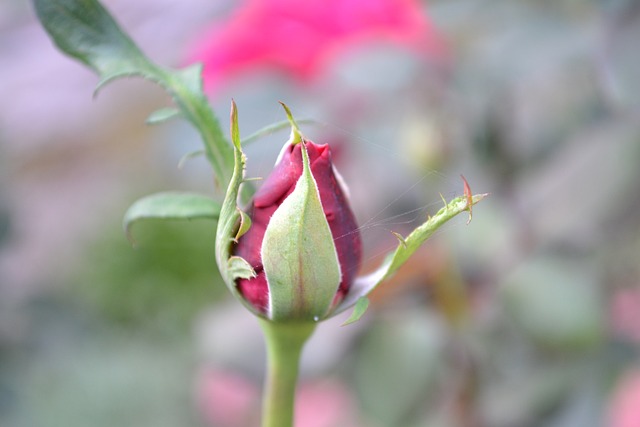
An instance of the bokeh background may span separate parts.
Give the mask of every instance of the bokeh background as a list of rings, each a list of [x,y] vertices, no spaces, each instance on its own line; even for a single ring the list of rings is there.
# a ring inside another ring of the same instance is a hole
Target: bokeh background
[[[396,243],[391,231],[405,233],[441,206],[440,196],[461,195],[463,173],[474,191],[492,194],[475,208],[472,223],[460,217],[441,231],[391,280],[374,293],[370,310],[360,323],[342,328],[338,318],[323,324],[305,350],[297,411],[298,427],[640,427],[640,100],[640,4],[632,0],[582,1],[441,0],[305,1],[104,0],[105,5],[155,62],[179,67],[202,59],[211,103],[226,129],[230,98],[237,100],[243,135],[285,118],[276,101],[286,101],[298,117],[316,121],[302,129],[316,142],[331,142],[337,165],[349,184],[366,247],[365,271]],[[171,103],[166,94],[148,82],[134,79],[115,82],[92,99],[96,76],[55,49],[36,20],[29,1],[3,0],[0,4],[0,425],[10,427],[143,426],[254,427],[259,424],[259,399],[264,363],[263,342],[254,319],[232,300],[217,275],[213,254],[214,224],[205,221],[138,224],[133,231],[138,244],[133,249],[121,229],[122,214],[137,197],[164,190],[187,190],[222,196],[204,159],[196,158],[177,168],[182,155],[199,147],[197,134],[180,120],[154,126],[143,124],[149,113]],[[287,134],[280,131],[246,147],[250,176],[266,176]]]

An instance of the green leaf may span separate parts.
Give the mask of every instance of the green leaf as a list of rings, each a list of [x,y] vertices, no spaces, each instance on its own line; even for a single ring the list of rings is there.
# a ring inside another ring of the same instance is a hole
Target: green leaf
[[[365,296],[361,296],[355,304],[353,311],[351,315],[341,326],[345,326],[353,323],[359,320],[363,316],[367,309],[369,305],[369,299]]]
[[[418,248],[444,224],[462,212],[470,211],[470,207],[476,204],[485,198],[488,194],[480,194],[474,195],[467,194],[463,196],[455,198],[448,203],[433,216],[429,217],[427,221],[415,229],[405,238],[394,232],[399,241],[395,251],[387,255],[381,266],[376,270],[366,276],[358,277],[352,285],[347,296],[336,309],[335,314],[342,312],[355,304],[360,298],[369,294],[379,284],[398,270]]]
[[[129,239],[133,241],[130,231],[133,224],[141,220],[154,219],[162,219],[189,220],[201,218],[217,220],[219,216],[221,207],[220,203],[205,196],[191,193],[169,192],[163,192],[144,197],[135,202],[127,211],[124,217],[123,223],[123,227]]]
[[[96,0],[34,0],[36,12],[43,25],[55,43],[63,52],[85,64],[97,72],[100,78],[97,90],[109,82],[120,77],[136,75],[155,82],[165,88],[172,97],[182,116],[186,119],[198,130],[204,143],[205,153],[220,184],[225,185],[231,178],[234,163],[233,152],[203,92],[200,65],[191,66],[185,69],[176,71],[156,65],[148,59],[130,38],[126,35],[104,7]]]
[[[340,266],[332,234],[321,204],[318,188],[311,172],[306,148],[302,142],[303,171],[293,191],[282,203],[273,214],[266,229],[261,248],[263,265],[269,288],[269,317],[273,320],[319,320],[326,316],[336,294],[341,278]]]
[[[120,28],[98,1],[90,0],[34,0],[36,12],[43,25],[56,44],[62,51],[86,64],[97,72],[104,82],[116,77],[135,74],[158,78],[157,74],[161,71],[149,61],[134,43]]]

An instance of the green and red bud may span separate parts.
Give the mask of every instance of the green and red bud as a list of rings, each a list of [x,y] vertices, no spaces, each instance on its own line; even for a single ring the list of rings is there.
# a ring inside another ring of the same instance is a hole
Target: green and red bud
[[[464,177],[464,194],[449,201],[436,213],[406,236],[395,233],[399,240],[397,247],[387,255],[379,267],[365,276],[356,277],[361,263],[362,247],[359,230],[340,177],[333,167],[329,146],[312,143],[302,136],[288,108],[283,104],[292,127],[292,136],[284,147],[273,171],[256,193],[246,213],[236,205],[244,178],[246,158],[243,153],[240,140],[236,107],[232,102],[231,121],[231,135],[234,153],[234,170],[220,211],[216,236],[216,258],[221,275],[234,296],[256,315],[276,322],[287,321],[307,322],[320,320],[339,314],[352,307],[354,311],[344,324],[353,323],[363,315],[368,305],[367,295],[384,280],[394,274],[424,242],[448,221],[463,212],[468,211],[471,220],[471,208],[488,194],[473,195]]]
[[[235,255],[245,259],[255,271],[256,276],[252,278],[239,278],[236,282],[240,294],[259,312],[274,320],[292,318],[321,319],[327,316],[348,291],[360,267],[362,250],[360,234],[340,179],[333,166],[329,146],[316,144],[300,138],[301,142],[293,141],[285,145],[273,171],[256,193],[248,210],[253,225],[239,240],[233,251]]]

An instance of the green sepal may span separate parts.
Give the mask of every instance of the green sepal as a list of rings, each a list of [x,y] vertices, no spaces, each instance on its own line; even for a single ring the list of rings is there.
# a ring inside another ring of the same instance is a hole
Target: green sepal
[[[162,192],[143,197],[132,204],[126,212],[123,221],[123,227],[127,236],[132,243],[134,242],[131,233],[131,227],[136,223],[143,220],[154,219],[177,220],[209,219],[217,220],[220,214],[221,208],[220,203],[206,196],[192,193],[180,192]]]
[[[303,171],[293,191],[282,203],[273,214],[266,229],[261,248],[261,255],[269,290],[269,318],[276,321],[299,320],[316,321],[325,318],[328,313],[342,278],[336,249],[331,232],[323,210],[316,182],[311,172],[308,155],[304,141],[302,144]]]
[[[346,297],[338,306],[333,314],[337,314],[357,304],[360,298],[366,296],[378,285],[397,271],[420,246],[444,224],[462,212],[471,211],[471,207],[487,196],[487,194],[472,195],[469,193],[462,196],[455,198],[449,202],[434,215],[429,217],[426,222],[415,229],[405,238],[394,232],[399,241],[395,250],[386,256],[384,261],[378,269],[368,275],[357,278],[352,285]],[[469,185],[465,184],[465,194]],[[361,312],[358,317],[365,313]]]
[[[241,185],[244,181],[246,158],[242,151],[239,132],[237,109],[236,104],[232,100],[231,113],[231,137],[233,145],[234,161],[234,168],[221,209],[216,234],[216,259],[220,273],[225,283],[233,295],[239,300],[251,311],[258,316],[263,316],[251,304],[247,302],[237,289],[236,279],[255,277],[255,272],[249,263],[241,257],[231,255],[232,248],[237,238],[245,232],[250,224],[249,217],[238,207],[238,199]]]
[[[304,141],[304,137],[301,132],[297,123],[291,111],[287,105],[282,102],[280,102],[286,113],[287,119],[290,124],[291,128],[291,132],[290,137],[286,145],[294,145]]]
[[[237,208],[238,213],[240,217],[240,221],[234,240],[237,244],[238,239],[247,232],[250,228],[252,224],[251,217],[239,208]]]
[[[231,256],[228,260],[227,267],[229,276],[233,277],[236,279],[241,278],[248,279],[256,277],[256,273],[248,262],[244,259],[238,256]]]

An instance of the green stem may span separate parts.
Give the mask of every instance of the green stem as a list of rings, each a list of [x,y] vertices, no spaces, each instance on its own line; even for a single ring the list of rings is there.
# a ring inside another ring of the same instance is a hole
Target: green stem
[[[260,323],[264,332],[267,350],[267,374],[263,398],[263,412],[262,427],[293,427],[295,391],[298,374],[300,358],[303,346],[314,331],[316,324],[305,322],[275,322],[261,319]]]

